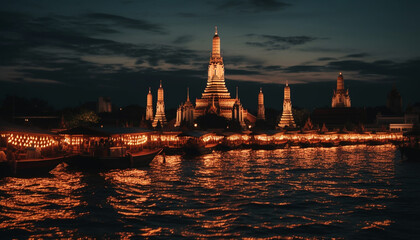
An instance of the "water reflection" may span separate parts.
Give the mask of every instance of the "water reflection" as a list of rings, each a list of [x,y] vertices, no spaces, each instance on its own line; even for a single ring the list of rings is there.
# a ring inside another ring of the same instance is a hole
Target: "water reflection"
[[[84,237],[135,238],[165,236],[169,238],[228,238],[251,237],[259,238],[284,237],[300,238],[315,237],[337,238],[372,237],[389,237],[405,227],[405,219],[397,213],[404,209],[404,216],[412,216],[420,211],[418,207],[410,212],[404,199],[410,199],[413,193],[407,194],[410,188],[406,184],[412,184],[418,191],[419,181],[415,172],[409,175],[404,171],[405,176],[398,175],[404,167],[398,160],[400,156],[392,145],[379,146],[349,146],[345,147],[265,150],[239,150],[224,152],[217,152],[192,159],[184,159],[180,156],[166,156],[165,162],[161,156],[154,160],[150,168],[118,170],[99,173],[84,173],[67,170],[65,166],[54,170],[52,177],[24,179],[18,178],[7,178],[0,181],[1,230],[9,236],[42,237]]]
[[[42,237],[40,236],[51,237],[70,236],[77,230],[73,229],[61,230],[54,222],[58,220],[65,220],[78,218],[84,214],[74,210],[83,204],[78,197],[72,194],[84,185],[80,182],[80,175],[76,174],[68,174],[63,171],[61,164],[57,169],[53,171],[53,176],[40,178],[12,178],[10,177],[0,180],[0,192],[2,193],[0,197],[0,207],[1,211],[0,220],[0,229],[10,229],[6,236],[13,237],[15,232],[22,233],[27,233],[31,236],[36,237]]]

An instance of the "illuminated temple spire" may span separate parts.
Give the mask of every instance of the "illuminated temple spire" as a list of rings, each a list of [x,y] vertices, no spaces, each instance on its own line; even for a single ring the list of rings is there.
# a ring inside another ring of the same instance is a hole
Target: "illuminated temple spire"
[[[337,88],[334,92],[332,99],[332,107],[334,108],[351,107],[351,103],[349,95],[348,88],[347,91],[344,87],[344,81],[342,73],[340,72],[338,77],[337,78]]]
[[[161,126],[164,126],[167,122],[165,114],[164,97],[164,91],[162,85],[162,81],[160,81],[160,86],[158,90],[157,101],[156,109],[156,113],[152,126],[155,127],[159,124],[157,123],[160,122]]]
[[[208,76],[207,85],[201,97],[205,99],[210,99],[214,96],[216,99],[221,98],[230,98],[230,95],[227,89],[225,84],[224,69],[223,58],[221,57],[220,38],[218,34],[217,27],[215,27],[215,34],[212,41],[212,51],[209,63],[208,72]]]
[[[152,98],[153,99],[151,91],[151,89],[149,86],[149,91],[147,95],[147,99],[146,114],[146,120],[154,121],[153,120],[153,102]]]
[[[292,113],[292,108],[291,99],[290,88],[288,85],[288,81],[286,81],[286,85],[284,89],[284,94],[283,111],[280,122],[278,123],[278,127],[279,127],[283,128],[287,126],[290,127],[296,127]]]
[[[232,98],[225,84],[225,72],[223,58],[221,54],[219,30],[215,27],[214,35],[212,39],[212,46],[208,70],[208,74],[207,83],[203,93],[202,92],[201,98],[197,98],[195,102],[196,105],[194,111],[194,119],[209,114],[216,114],[229,120],[233,119],[241,124],[241,126],[245,126],[245,119],[252,123],[256,122],[256,117],[243,108],[238,95],[236,98]]]
[[[191,103],[189,93],[189,88],[187,88],[187,100],[179,106],[177,110],[176,121],[174,125],[174,127],[179,127],[183,124],[186,124],[186,126],[191,126],[193,125],[194,117],[194,105]]]
[[[265,120],[265,114],[264,99],[264,95],[262,91],[262,88],[260,88],[260,91],[258,95],[258,108],[257,119],[260,120]]]
[[[212,58],[220,58],[220,37],[218,36],[217,27],[216,25],[215,27],[215,34],[213,38],[212,47]]]

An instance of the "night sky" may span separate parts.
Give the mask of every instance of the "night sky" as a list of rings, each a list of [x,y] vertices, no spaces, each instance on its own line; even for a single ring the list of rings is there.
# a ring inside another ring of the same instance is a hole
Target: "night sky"
[[[16,0],[6,0],[1,2],[0,25],[0,98],[11,95],[43,98],[56,107],[73,106],[86,101],[96,101],[99,96],[109,96],[114,104],[122,106],[133,104],[145,105],[148,86],[152,87],[155,98],[160,79],[164,82],[166,107],[174,108],[186,99],[186,87],[190,87],[191,98],[200,97],[205,87],[214,26],[218,26],[226,72],[226,83],[233,97],[235,86],[239,86],[239,95],[244,106],[249,109],[256,109],[259,88],[263,87],[267,107],[282,109],[283,85],[287,79],[291,85],[293,106],[309,108],[330,106],[338,72],[343,72],[346,87],[349,91],[353,107],[385,105],[387,94],[394,85],[400,92],[405,106],[419,101],[420,80],[417,71],[420,67],[420,1],[355,0],[349,1],[318,1],[308,0],[286,1],[266,0],[182,1],[102,0],[98,1]]]

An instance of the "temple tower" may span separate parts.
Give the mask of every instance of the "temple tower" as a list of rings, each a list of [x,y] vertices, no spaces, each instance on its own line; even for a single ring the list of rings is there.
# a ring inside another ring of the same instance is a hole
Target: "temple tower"
[[[158,90],[157,98],[156,113],[155,117],[153,121],[152,126],[155,127],[159,124],[157,123],[160,122],[161,126],[164,126],[167,122],[165,114],[164,97],[164,91],[162,85],[162,81],[160,81],[160,86]]]
[[[265,120],[265,113],[264,100],[264,96],[262,90],[262,88],[260,88],[260,91],[258,95],[258,110],[257,119],[260,120]]]
[[[337,78],[337,88],[334,92],[332,99],[332,108],[338,108],[347,107],[351,107],[351,103],[348,90],[344,89],[344,81],[342,73],[340,72],[338,77]]]
[[[223,59],[221,53],[220,38],[216,26],[214,35],[212,39],[212,49],[209,62],[207,83],[203,93],[202,92],[201,98],[196,99],[195,103],[196,105],[194,111],[194,119],[209,114],[215,114],[223,117],[229,120],[233,118],[234,114],[233,107],[240,100],[238,99],[232,98],[225,84],[225,73]],[[253,123],[256,121],[256,117],[249,113],[241,106],[239,109],[237,105],[237,111],[241,111],[241,113],[237,112],[236,116],[243,116],[240,118]]]
[[[207,85],[203,94],[202,93],[202,98],[208,99],[212,99],[213,95],[216,98],[231,98],[227,88],[225,84],[224,67],[223,59],[220,52],[220,38],[217,31],[217,27],[215,27],[215,34],[212,41],[212,51],[210,60],[208,68],[208,76]]]
[[[149,91],[147,95],[147,99],[146,112],[146,120],[151,121],[153,121],[153,99],[151,91],[151,89],[149,86]]]
[[[187,88],[187,98],[186,102],[180,105],[177,110],[176,121],[175,125],[173,126],[177,127],[181,126],[182,121],[183,122],[188,126],[192,126],[194,121],[194,105],[191,103],[189,95],[189,88]]]
[[[244,119],[244,110],[239,98],[238,87],[236,87],[236,100],[233,106],[232,113],[232,119],[239,123],[241,126],[242,127],[246,127],[246,125]]]
[[[208,69],[208,74],[207,83],[204,91],[200,99],[196,99],[196,107],[194,113],[194,118],[211,113],[215,113],[228,119],[232,119],[232,108],[236,100],[232,98],[229,93],[225,83],[224,66],[223,59],[221,55],[220,40],[220,36],[218,35],[217,26],[215,29],[215,33],[212,40],[212,49]]]
[[[290,87],[288,86],[288,82],[286,82],[286,85],[284,89],[284,94],[283,111],[281,119],[279,123],[278,124],[279,127],[283,128],[287,126],[290,127],[296,127],[293,116],[292,111],[291,96],[290,91]]]

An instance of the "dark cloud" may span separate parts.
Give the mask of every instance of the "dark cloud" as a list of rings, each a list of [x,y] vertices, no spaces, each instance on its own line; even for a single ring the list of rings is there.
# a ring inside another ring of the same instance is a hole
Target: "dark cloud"
[[[416,71],[420,65],[420,58],[414,58],[401,62],[397,62],[389,60],[382,60],[370,62],[367,61],[355,60],[329,61],[326,65],[300,65],[290,66],[281,70],[285,73],[298,73],[341,72],[346,72],[356,74],[362,79],[368,78],[374,81],[385,80],[393,80],[410,81],[415,78]]]
[[[51,83],[58,83],[75,86],[79,85],[98,86],[104,86],[104,82],[119,82],[121,77],[145,74],[160,76],[166,76],[169,72],[175,77],[183,78],[190,77],[198,77],[197,72],[202,76],[206,76],[206,66],[209,56],[207,51],[201,51],[191,50],[187,48],[160,44],[137,44],[127,43],[91,36],[100,33],[111,32],[112,28],[107,24],[98,25],[93,23],[83,24],[74,18],[62,16],[53,16],[37,18],[28,15],[15,13],[9,13],[9,15],[1,15],[0,18],[15,19],[8,24],[0,26],[0,50],[5,57],[0,58],[0,65],[8,66],[14,71],[16,76],[0,75],[0,81]],[[225,55],[231,65],[263,64],[260,60],[238,55]],[[127,66],[120,62],[125,62],[118,60],[113,63],[108,61],[113,57],[124,57],[131,60],[136,64]],[[116,18],[100,14],[102,15],[90,15],[91,18]],[[187,35],[177,41],[191,41],[192,36]],[[187,65],[189,70],[177,69],[183,65]],[[239,72],[232,71],[232,74],[239,74]],[[247,74],[255,73],[250,70]]]
[[[354,71],[362,75],[379,75],[378,79],[391,79],[389,78],[405,80],[415,78],[416,71],[420,65],[420,58],[414,58],[403,62],[396,62],[388,60],[383,60],[371,62],[361,61],[355,60],[335,61],[328,63],[327,67],[334,70],[345,71]]]
[[[264,35],[250,34],[245,35],[251,37],[256,37],[275,42],[281,42],[286,43],[292,45],[299,45],[304,44],[308,42],[316,40],[317,38],[306,36],[291,36],[285,37],[273,35]]]
[[[305,47],[298,49],[298,50],[306,52],[321,52],[326,53],[324,52],[339,53],[348,53],[355,52],[356,50],[352,48],[339,48],[321,47]]]
[[[344,58],[363,58],[371,55],[367,53],[357,53],[355,54],[349,54],[343,57]]]
[[[327,70],[324,66],[314,65],[294,65],[296,66],[291,66],[284,69],[283,72],[288,73],[297,73],[314,72],[323,72]]]
[[[183,35],[178,37],[173,41],[172,42],[172,43],[177,44],[184,44],[192,42],[194,40],[194,36],[192,35]]]
[[[253,13],[267,11],[276,11],[281,10],[289,6],[290,6],[290,4],[275,0],[228,0],[226,1],[219,1],[219,4],[216,5],[216,9],[221,10],[227,10],[232,9],[236,10],[240,12],[251,12]],[[212,2],[208,2],[213,5],[216,3]]]
[[[243,65],[256,65],[256,64],[260,65],[264,63],[264,61],[259,59],[253,58],[248,57],[239,55],[226,55],[224,56],[225,64],[230,65],[236,66]]]
[[[279,71],[283,69],[281,66],[275,65],[271,65],[267,66],[262,66],[262,68],[266,71]]]
[[[258,64],[252,65],[252,64],[250,65],[243,66],[241,67],[250,70],[256,70],[261,72],[261,74],[264,74],[268,72],[271,72],[280,71],[284,69],[280,66],[276,65],[268,65]]]
[[[309,42],[316,40],[318,38],[307,36],[290,36],[286,37],[273,35],[266,35],[250,34],[245,35],[248,37],[252,37],[260,40],[258,41],[250,41],[246,42],[247,45],[264,48],[264,49],[269,50],[284,50],[296,45],[302,45]]]
[[[93,13],[77,16],[47,15],[48,16],[36,17],[22,13],[12,12],[0,12],[0,31],[7,33],[15,32],[16,33],[26,33],[28,34],[36,32],[40,32],[40,33],[53,31],[58,32],[61,34],[89,36],[101,34],[106,34],[119,33],[121,28],[127,28],[146,31],[154,33],[165,33],[163,26],[159,24],[149,22],[145,20],[138,20],[110,14],[98,13]]]
[[[107,21],[116,26],[140,30],[148,31],[158,33],[166,33],[162,25],[154,23],[149,22],[145,20],[135,19],[125,17],[111,14],[101,13],[90,13],[83,16],[85,17],[90,21],[97,21],[102,23],[105,21]]]
[[[330,57],[320,57],[322,58],[318,58],[317,61],[325,61],[338,60],[336,58]]]
[[[34,52],[35,49],[61,49],[56,52],[66,51],[66,54],[71,54],[79,56],[84,55],[110,55],[131,57],[138,59],[137,63],[142,63],[146,62],[152,66],[156,66],[160,63],[166,63],[179,65],[188,64],[194,61],[203,61],[207,58],[200,52],[191,50],[184,48],[165,45],[149,44],[138,44],[124,43],[102,38],[92,37],[99,32],[104,33],[110,33],[112,28],[105,24],[99,25],[91,23],[82,24],[83,21],[74,18],[62,16],[46,17],[35,18],[27,15],[16,13],[8,13],[0,15],[0,21],[7,23],[0,25],[0,49],[5,57],[0,60],[0,65],[14,65],[23,62],[32,62],[37,56]],[[120,19],[120,20],[125,18],[118,18],[112,15],[95,14],[89,17],[101,18]]]

